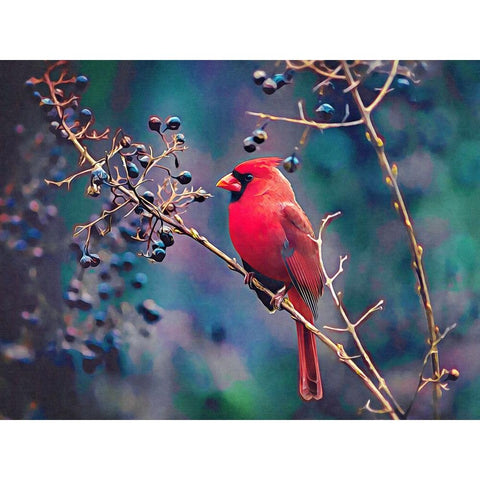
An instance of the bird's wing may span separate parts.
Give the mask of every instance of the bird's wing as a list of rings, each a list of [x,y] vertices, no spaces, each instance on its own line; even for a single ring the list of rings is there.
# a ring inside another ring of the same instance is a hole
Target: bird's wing
[[[313,314],[315,319],[317,315],[317,305],[318,299],[323,290],[318,252],[318,245],[314,237],[313,229],[308,218],[301,208],[296,204],[290,203],[282,204],[282,225],[284,229],[286,237],[281,253],[286,267],[293,284],[298,292]]]

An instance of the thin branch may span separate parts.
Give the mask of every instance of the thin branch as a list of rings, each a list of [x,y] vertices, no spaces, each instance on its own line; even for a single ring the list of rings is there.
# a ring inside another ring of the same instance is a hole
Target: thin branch
[[[349,127],[359,125],[364,123],[362,119],[357,120],[348,122],[340,123],[320,123],[312,120],[302,119],[298,119],[286,117],[280,117],[264,113],[247,111],[246,114],[273,121],[281,121],[308,126],[322,130],[333,128],[345,127]]]
[[[367,366],[379,383],[379,388],[385,391],[390,400],[394,403],[396,409],[401,415],[405,414],[391,393],[386,383],[385,379],[381,376],[364,347],[356,331],[357,326],[359,326],[376,311],[380,310],[384,300],[381,300],[374,306],[369,309],[366,314],[361,317],[355,324],[351,322],[346,312],[342,302],[334,288],[333,282],[343,270],[343,264],[347,257],[345,256],[340,258],[340,264],[338,270],[333,276],[329,276],[325,266],[322,253],[323,233],[326,227],[336,218],[342,213],[338,212],[329,215],[322,220],[317,240],[319,247],[319,253],[320,267],[326,288],[328,288],[334,301],[335,305],[344,321],[346,325],[346,330],[351,334],[358,349]]]
[[[436,345],[437,331],[430,299],[427,277],[422,258],[423,249],[418,243],[408,211],[396,179],[396,175],[392,170],[384,149],[384,143],[378,134],[371,118],[371,112],[386,93],[390,85],[397,67],[398,63],[394,62],[388,79],[376,100],[367,108],[363,103],[358,91],[354,88],[352,95],[367,129],[367,137],[371,142],[376,152],[381,167],[386,174],[386,182],[391,188],[395,199],[396,209],[400,214],[407,231],[411,250],[414,258],[414,268],[419,284],[419,293],[423,304],[428,326],[430,345]],[[439,418],[439,399],[441,394],[440,387],[435,382],[433,392],[434,418]],[[432,362],[433,378],[440,378],[440,367],[438,350],[434,350],[431,356]],[[343,69],[350,84],[355,82],[347,63],[342,61]]]

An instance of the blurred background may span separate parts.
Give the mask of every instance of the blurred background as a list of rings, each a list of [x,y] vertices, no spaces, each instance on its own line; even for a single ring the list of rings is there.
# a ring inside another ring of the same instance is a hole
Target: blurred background
[[[103,261],[100,267],[80,271],[72,229],[101,211],[102,200],[85,197],[86,179],[75,181],[69,190],[45,185],[43,178],[62,179],[75,170],[78,156],[71,146],[56,143],[43,114],[23,86],[27,78],[43,74],[45,63],[34,61],[0,61],[1,95],[0,260],[1,264],[0,329],[0,417],[18,419],[376,419],[371,413],[357,413],[370,397],[363,384],[320,341],[318,345],[325,399],[312,403],[301,402],[297,392],[297,351],[295,324],[284,311],[270,316],[258,299],[223,262],[190,239],[177,236],[164,261],[155,265],[136,255],[141,246],[128,240],[128,230],[92,242]],[[226,253],[236,257],[228,235],[228,192],[214,188],[217,180],[241,161],[261,155],[287,157],[295,151],[303,163],[298,172],[286,174],[315,229],[327,213],[342,212],[325,233],[326,266],[334,273],[340,255],[348,254],[345,271],[336,282],[353,321],[380,299],[385,299],[385,309],[375,314],[360,330],[361,338],[400,404],[406,408],[413,398],[427,345],[426,321],[415,285],[406,233],[399,220],[373,150],[360,127],[310,132],[304,145],[300,145],[303,126],[270,121],[265,128],[269,138],[252,153],[245,152],[242,141],[265,122],[246,114],[246,110],[298,118],[297,100],[304,99],[307,116],[316,118],[319,101],[334,106],[333,122],[342,120],[346,106],[338,86],[319,95],[314,74],[297,72],[292,83],[267,96],[251,78],[258,68],[271,75],[286,70],[283,61],[76,61],[69,65],[72,75],[85,74],[91,82],[80,104],[94,111],[97,129],[121,127],[128,135],[160,152],[159,136],[147,128],[149,115],[179,115],[188,150],[179,155],[180,167],[193,173],[192,186],[205,188],[213,197],[190,206],[183,219]],[[479,301],[480,297],[479,249],[480,135],[476,130],[480,101],[480,62],[468,61],[433,61],[422,64],[421,84],[415,85],[400,78],[373,117],[380,133],[384,136],[388,158],[399,166],[399,179],[424,256],[436,321],[442,331],[456,324],[439,346],[441,367],[459,369],[461,377],[442,395],[441,414],[444,419],[480,419]],[[432,418],[431,391],[427,386],[419,395],[409,417],[419,419]],[[327,293],[321,300],[318,325],[343,326]],[[354,346],[346,334],[331,335],[354,355]],[[373,91],[385,78],[373,76],[366,88]],[[104,144],[91,147],[100,156],[108,148]],[[95,349],[104,351],[101,362],[96,362]]]

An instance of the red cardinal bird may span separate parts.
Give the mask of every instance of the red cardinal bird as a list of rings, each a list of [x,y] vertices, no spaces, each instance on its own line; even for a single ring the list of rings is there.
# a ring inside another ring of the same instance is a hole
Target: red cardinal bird
[[[297,311],[313,324],[317,314],[317,302],[323,290],[320,268],[318,247],[311,224],[303,210],[296,201],[291,185],[278,169],[283,159],[273,157],[253,159],[242,163],[218,182],[217,186],[231,191],[231,201],[229,207],[229,227],[232,243],[242,259],[245,269],[250,273],[246,276],[254,276],[269,289],[277,292],[274,303],[264,292],[257,291],[257,295],[269,310],[274,311],[275,301],[279,303],[286,293]],[[315,338],[302,324],[297,322],[297,331],[299,355],[299,394],[304,400],[321,399],[323,394]]]

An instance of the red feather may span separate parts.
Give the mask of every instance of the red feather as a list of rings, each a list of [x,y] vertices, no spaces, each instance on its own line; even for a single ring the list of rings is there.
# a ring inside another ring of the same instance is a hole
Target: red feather
[[[276,167],[281,163],[282,159],[274,157],[250,160],[237,166],[232,173],[225,176],[216,185],[232,192],[232,200],[229,207],[229,227],[232,243],[242,259],[254,270],[271,279],[282,282],[288,289],[288,296],[293,305],[313,325],[316,316],[318,299],[323,289],[320,271],[318,247],[311,224],[303,211],[296,201],[294,193],[289,182]],[[302,324],[297,323],[297,331],[299,354],[299,393],[304,400],[322,399],[322,389],[315,338]]]

